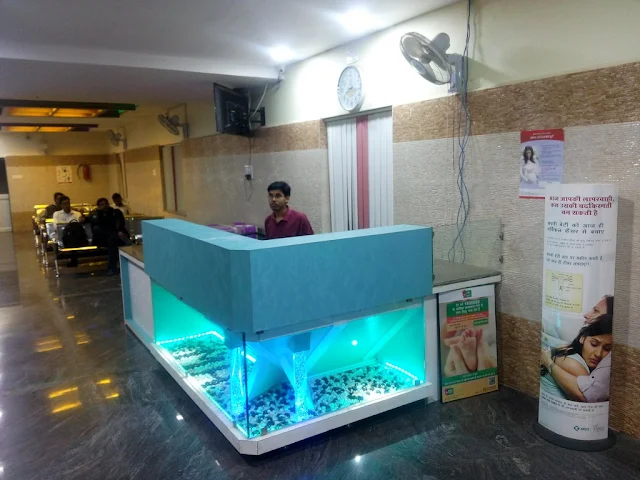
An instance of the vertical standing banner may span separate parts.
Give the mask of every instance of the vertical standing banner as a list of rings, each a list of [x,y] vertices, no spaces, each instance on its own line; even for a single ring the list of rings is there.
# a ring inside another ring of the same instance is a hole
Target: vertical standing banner
[[[550,184],[559,184],[563,182],[564,166],[564,131],[560,129],[521,131],[520,166],[520,198],[545,198],[545,187]]]
[[[496,338],[495,285],[486,285],[440,294],[438,298],[439,306],[442,402],[443,403],[497,390],[498,381]]]
[[[609,434],[608,422],[609,410],[609,389],[613,341],[612,330],[618,207],[617,189],[615,185],[568,184],[547,186],[546,190],[543,271],[542,328],[539,413],[535,430],[545,439],[565,447],[582,450],[597,450],[607,448],[615,443],[615,436]]]

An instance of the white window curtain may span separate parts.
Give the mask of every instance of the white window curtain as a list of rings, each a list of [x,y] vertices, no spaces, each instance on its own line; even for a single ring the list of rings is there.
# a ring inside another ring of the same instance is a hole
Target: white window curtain
[[[356,118],[350,118],[327,122],[330,189],[331,219],[332,232],[353,230],[358,228],[357,194],[357,151]]]
[[[392,114],[390,110],[368,115],[368,149],[369,183],[369,197],[370,227],[390,226],[394,224],[393,215],[394,196],[393,191],[393,147]]]

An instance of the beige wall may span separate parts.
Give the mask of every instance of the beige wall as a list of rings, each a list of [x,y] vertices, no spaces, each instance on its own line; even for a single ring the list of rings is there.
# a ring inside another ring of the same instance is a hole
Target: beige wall
[[[238,221],[261,225],[269,212],[266,196],[266,188],[272,181],[283,180],[292,184],[292,207],[306,212],[316,232],[330,231],[328,169],[327,159],[326,128],[323,122],[316,121],[259,130],[252,141],[250,154],[248,138],[225,135],[218,135],[186,140],[183,144],[182,177],[184,181],[184,204],[181,208],[187,220],[202,224],[227,223]],[[250,162],[254,167],[254,180],[250,184],[244,180],[244,166]]]
[[[46,154],[51,155],[97,155],[109,153],[110,145],[106,132],[78,132],[42,134],[38,133],[22,133],[0,132],[0,157],[13,156],[33,156]]]
[[[501,377],[505,383],[534,395],[538,393],[539,371],[544,201],[519,199],[519,180],[520,130],[544,128],[565,128],[565,182],[616,183],[620,194],[615,295],[613,377],[611,406],[613,427],[640,437],[640,381],[637,377],[637,363],[640,358],[640,320],[635,313],[640,307],[640,233],[635,227],[640,221],[640,189],[638,141],[640,137],[640,89],[635,85],[640,74],[640,62],[473,92],[469,97],[473,134],[468,142],[466,178],[471,200],[471,221],[477,223],[497,218],[502,222],[504,234],[501,251],[487,250],[487,255],[503,255],[502,278],[498,296]],[[449,99],[435,99],[394,108],[394,194],[396,222],[431,225],[454,223],[459,199],[456,187],[456,177],[451,165],[453,154],[450,119],[453,113]],[[496,264],[494,257],[486,263]]]
[[[70,197],[73,203],[94,203],[97,198],[110,195],[110,180],[109,163],[112,158],[108,155],[84,155],[40,156],[10,156],[6,158],[13,229],[18,232],[31,230],[31,218],[34,204],[51,204],[53,192],[61,191]],[[56,174],[56,166],[72,166],[72,183],[58,184]],[[81,164],[87,164],[91,166],[92,178],[88,181],[78,177],[76,169]]]
[[[640,44],[640,31],[635,24],[640,14],[640,3],[636,0],[473,0],[472,35],[470,45],[470,90],[482,89],[636,61],[640,61],[640,50],[633,46]],[[363,110],[413,103],[446,96],[448,87],[433,85],[416,74],[402,55],[398,46],[401,36],[408,32],[418,32],[430,38],[441,32],[447,32],[451,39],[450,53],[462,53],[466,36],[466,1],[461,1],[395,26],[371,36],[337,48],[287,68],[285,80],[267,96],[265,103],[268,125],[280,125],[342,115],[346,113],[338,104],[336,86],[341,71],[347,64],[348,51],[356,51],[359,56],[358,66],[362,69],[365,96]]]
[[[125,172],[127,185],[127,200],[132,210],[137,213],[143,213],[147,215],[163,215],[163,201],[162,178],[160,155],[160,149],[157,145],[143,148],[128,150],[124,153]]]

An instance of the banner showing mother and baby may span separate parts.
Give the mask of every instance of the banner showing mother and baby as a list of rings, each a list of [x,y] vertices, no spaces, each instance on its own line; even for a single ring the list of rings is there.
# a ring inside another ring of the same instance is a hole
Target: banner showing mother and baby
[[[613,341],[612,326],[614,295],[618,200],[616,185],[565,184],[546,186],[545,235],[543,266],[542,344],[541,353],[539,415],[536,429],[541,436],[556,443],[564,443],[571,448],[590,449],[586,444],[600,441],[604,449],[609,435],[608,427],[610,380]]]
[[[564,131],[559,129],[523,131],[519,135],[521,140],[520,173],[520,198],[541,198],[545,198],[545,186],[552,184],[559,184],[563,182],[564,166]]]

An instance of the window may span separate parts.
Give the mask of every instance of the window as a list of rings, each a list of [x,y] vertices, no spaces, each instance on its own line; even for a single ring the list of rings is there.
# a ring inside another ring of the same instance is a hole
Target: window
[[[179,144],[162,146],[162,171],[163,187],[164,209],[169,212],[179,213],[184,210],[183,187],[182,152],[182,146]]]

